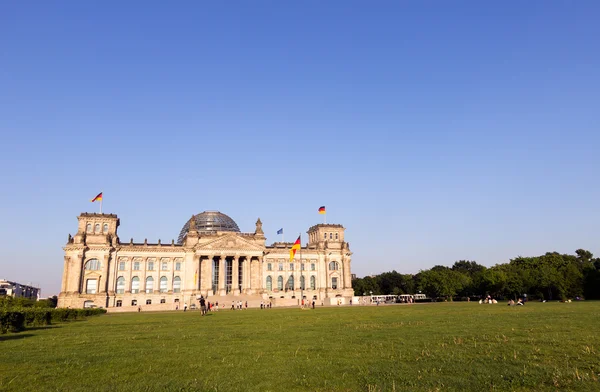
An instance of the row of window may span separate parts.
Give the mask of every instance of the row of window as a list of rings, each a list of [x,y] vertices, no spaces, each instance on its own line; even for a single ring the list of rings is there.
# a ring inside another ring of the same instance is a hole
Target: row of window
[[[85,264],[85,270],[92,271],[96,271],[101,269],[101,262],[97,259],[89,259]],[[146,265],[148,271],[153,271],[155,267],[155,261],[148,261]],[[160,268],[163,272],[168,270],[168,262],[164,261],[160,261]],[[120,261],[118,265],[118,269],[123,272],[126,268],[126,261]],[[134,271],[140,270],[140,261],[134,261],[132,266]],[[182,262],[175,262],[174,265],[176,271],[180,271]]]
[[[294,276],[289,276],[285,285],[285,290],[295,290],[295,281]],[[273,291],[273,280],[271,276],[267,276],[266,281],[266,287],[267,291]],[[277,276],[277,290],[284,290],[284,280],[283,276]],[[310,280],[310,289],[315,291],[316,287],[316,277],[311,275]],[[331,277],[331,287],[336,290],[338,286],[338,277]],[[301,275],[299,290],[306,290],[305,281],[305,277]]]
[[[123,303],[123,301],[121,300],[117,300],[116,303],[116,307],[122,307]],[[131,306],[137,306],[137,300],[135,299],[131,301]],[[151,299],[147,299],[146,301],[146,305],[150,305],[152,304],[152,300]],[[161,300],[160,298],[160,303],[162,304],[166,303],[166,299],[162,298]],[[175,301],[173,302],[178,303],[179,301],[179,299],[175,299]]]
[[[153,271],[155,266],[155,261],[147,261],[146,266],[146,270]],[[141,262],[135,260],[132,264],[132,269],[135,271],[140,270]],[[162,261],[160,264],[160,268],[163,272],[168,270],[168,262]],[[119,270],[123,272],[126,268],[126,261],[119,261]],[[181,268],[181,262],[174,262],[175,270],[180,272]]]
[[[97,294],[97,285],[98,281],[95,279],[88,279],[86,282],[86,288],[85,292],[88,294]],[[139,277],[133,277],[131,280],[131,293],[136,294],[140,292],[140,281]],[[123,294],[125,291],[125,278],[121,276],[117,278],[116,289],[117,294]],[[145,283],[144,289],[146,293],[152,293],[154,290],[154,277],[147,277]],[[161,276],[159,283],[159,291],[165,294],[168,290],[168,278],[165,276]],[[173,292],[177,293],[181,292],[181,279],[177,275],[173,280]]]
[[[329,263],[329,270],[339,270],[339,263],[333,261]],[[284,271],[284,263],[279,263],[278,266],[278,271]],[[267,271],[272,271],[273,267],[272,263],[267,263]],[[291,271],[295,270],[295,264],[293,263],[289,263],[289,270]],[[316,265],[315,263],[311,263],[310,271],[315,271],[316,269]],[[305,269],[305,264],[300,264],[301,266],[301,270],[304,271]]]
[[[329,234],[329,239],[332,240],[333,240],[335,234],[335,240],[339,240],[339,238],[338,233],[328,233],[324,233],[324,240],[327,240]]]
[[[106,223],[103,224],[102,227],[103,230],[101,232],[101,225],[98,223],[94,225],[94,227],[91,223],[87,223],[86,230],[87,233],[101,234],[102,233],[107,234],[109,229],[109,225]],[[93,231],[92,229],[92,225],[93,227]]]

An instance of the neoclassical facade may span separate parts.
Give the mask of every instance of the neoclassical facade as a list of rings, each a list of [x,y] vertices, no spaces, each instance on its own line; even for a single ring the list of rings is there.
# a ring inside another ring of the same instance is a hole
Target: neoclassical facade
[[[226,303],[236,300],[248,301],[252,306],[267,299],[276,304],[293,305],[303,299],[323,301],[332,298],[350,298],[353,294],[351,283],[351,254],[348,243],[344,239],[344,226],[336,224],[317,224],[307,230],[308,240],[295,255],[294,260],[290,260],[291,242],[276,242],[268,246],[259,218],[254,233],[243,233],[231,218],[217,211],[206,211],[192,217],[183,227],[177,242],[163,243],[134,242],[122,243],[118,236],[119,218],[113,214],[82,213],[78,218],[78,230],[74,237],[70,235],[65,247],[64,268],[58,307],[81,307],[94,306],[117,310],[136,310],[140,306],[150,310],[173,309],[195,304],[201,295],[213,302],[222,301]]]

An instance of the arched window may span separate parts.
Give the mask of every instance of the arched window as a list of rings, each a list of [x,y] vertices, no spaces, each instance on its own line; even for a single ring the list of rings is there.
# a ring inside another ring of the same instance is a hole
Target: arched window
[[[153,291],[153,285],[154,281],[153,277],[149,276],[146,280],[146,284],[145,287],[146,293],[152,293]]]
[[[289,277],[287,283],[287,287],[285,287],[289,290],[294,290],[294,277],[293,275]]]
[[[306,289],[305,284],[305,277],[302,275],[300,278],[300,288],[301,290],[305,290]]]
[[[97,280],[95,279],[88,279],[86,282],[86,294],[96,294],[97,288]]]
[[[133,277],[131,283],[131,292],[135,294],[139,293],[140,284],[140,280],[139,277],[135,276],[137,277]]]
[[[267,265],[267,271],[272,271],[272,265],[273,264],[269,263]]]
[[[179,293],[181,290],[181,281],[180,277],[176,276],[173,280],[173,292],[175,293]]]
[[[92,271],[100,270],[101,269],[101,265],[98,259],[91,259],[87,261],[85,265],[85,270]]]
[[[86,227],[86,232],[88,233],[92,233],[92,224],[90,223],[88,223]]]
[[[105,223],[103,226],[103,231],[104,233],[108,233],[108,224]]]
[[[329,238],[332,239],[333,239],[333,233],[330,233],[330,234]]]
[[[100,224],[98,223],[96,224],[95,225],[95,233],[100,233]]]
[[[333,261],[329,263],[329,270],[338,270],[338,263],[334,261]]]
[[[315,290],[316,288],[316,280],[315,276],[311,276],[310,279],[310,288],[311,290]]]
[[[338,240],[339,239],[338,234],[337,232],[335,235],[335,239]]]
[[[267,291],[272,291],[272,278],[271,276],[267,276],[266,281],[266,287]]]
[[[162,276],[160,279],[160,292],[163,293],[167,292],[167,281],[168,281],[166,276]]]
[[[327,233],[324,234],[324,238],[326,241],[327,237]]]
[[[277,286],[278,290],[283,290],[283,277],[281,276],[279,276],[277,282]]]
[[[125,278],[122,276],[121,276],[117,279],[116,290],[117,294],[122,294],[124,293],[125,285]]]

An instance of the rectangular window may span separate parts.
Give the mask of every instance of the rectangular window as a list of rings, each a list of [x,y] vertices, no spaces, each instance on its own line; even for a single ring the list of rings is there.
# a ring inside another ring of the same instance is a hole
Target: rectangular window
[[[179,303],[179,299],[177,298],[175,299],[174,300],[175,303]]]
[[[166,303],[166,299],[162,298],[160,301],[161,305],[162,304]]]
[[[116,303],[116,307],[122,307],[122,300],[117,300]]]
[[[134,261],[133,270],[140,270],[140,263],[141,262],[137,261],[135,263]]]
[[[147,269],[151,271],[154,270],[154,262],[152,261],[148,261],[147,266],[148,268]]]
[[[181,264],[180,262],[176,262],[175,266],[175,270],[178,271],[182,270],[181,269]]]
[[[304,271],[305,269],[305,264],[303,264],[305,263],[301,264],[301,270]]]
[[[151,305],[152,302],[151,299],[147,299],[146,301],[146,305]]]
[[[123,261],[119,262],[119,269],[120,271],[124,271],[125,269],[125,263],[126,262]]]
[[[316,270],[316,266],[315,263],[311,263],[311,270],[314,271]]]
[[[268,271],[272,271],[272,264],[270,263],[267,264],[267,269]]]
[[[327,237],[327,233],[324,234],[324,238],[326,241]]]
[[[279,271],[283,271],[283,263],[279,263],[278,268]]]
[[[330,239],[333,239],[333,233],[330,233]]]
[[[162,262],[161,268],[164,272],[165,271],[168,269],[168,265],[167,262]]]
[[[131,302],[131,306],[136,306],[137,304],[137,300],[132,300]]]
[[[294,264],[292,263],[290,263],[290,270],[292,270],[293,272],[294,268]]]
[[[332,277],[332,287],[333,289],[337,289],[338,284],[337,277]]]
[[[87,280],[86,289],[86,293],[89,294],[96,294],[97,288],[97,280],[93,279],[89,279]]]

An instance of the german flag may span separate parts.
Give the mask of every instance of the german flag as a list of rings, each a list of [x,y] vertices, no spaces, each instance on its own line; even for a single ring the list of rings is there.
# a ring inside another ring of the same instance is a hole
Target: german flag
[[[326,213],[326,209],[325,206],[321,206],[318,211],[319,211],[319,214],[324,214]]]
[[[290,251],[290,262],[292,262],[296,253],[296,251],[300,249],[301,248],[300,235],[293,245]]]
[[[100,192],[96,197],[91,200],[91,202],[102,201],[102,192]]]

